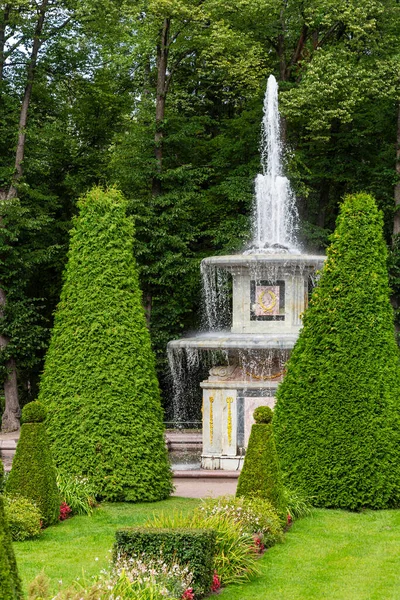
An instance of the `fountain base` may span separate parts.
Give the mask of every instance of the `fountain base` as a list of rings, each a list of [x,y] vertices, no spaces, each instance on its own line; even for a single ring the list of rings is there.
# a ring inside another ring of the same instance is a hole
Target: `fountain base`
[[[279,383],[283,379],[284,372],[276,369],[270,375],[254,372],[249,373],[244,366],[231,365],[211,368],[209,378],[200,384],[203,390],[203,448],[201,463],[203,469],[233,471],[242,469],[245,451],[253,422],[253,414],[256,407],[263,405],[274,407],[276,390]]]

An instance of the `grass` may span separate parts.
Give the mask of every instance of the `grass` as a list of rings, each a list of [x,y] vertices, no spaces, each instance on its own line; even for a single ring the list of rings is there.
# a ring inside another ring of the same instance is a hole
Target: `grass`
[[[51,592],[56,593],[61,585],[68,586],[76,577],[82,577],[83,569],[86,578],[98,574],[101,569],[108,566],[116,529],[122,527],[140,525],[151,515],[162,510],[166,511],[177,509],[183,512],[190,512],[199,501],[194,499],[187,499],[174,497],[162,502],[137,504],[118,503],[112,504],[103,504],[95,510],[91,517],[83,516],[78,516],[46,529],[38,539],[24,542],[15,542],[14,546],[20,575],[26,592],[27,585],[43,570],[51,581]]]
[[[311,516],[295,522],[291,529],[286,534],[284,543],[273,547],[260,559],[262,574],[250,583],[240,586],[228,586],[219,596],[220,600],[387,600],[400,600],[400,510],[357,513],[350,513],[342,511],[314,510]]]
[[[352,513],[342,511],[314,510],[311,516],[295,522],[285,536],[284,543],[273,547],[260,559],[261,575],[249,583],[225,588],[217,598],[225,600],[400,600],[400,510]],[[86,578],[99,573],[100,569],[108,565],[109,551],[113,544],[115,530],[119,527],[142,524],[152,513],[176,509],[189,513],[199,500],[174,497],[162,502],[151,504],[104,504],[94,512],[92,517],[75,517],[56,526],[48,528],[38,540],[14,543],[20,572],[25,587],[43,569],[50,578],[53,592],[57,591],[60,579],[65,586],[81,575],[84,568]]]

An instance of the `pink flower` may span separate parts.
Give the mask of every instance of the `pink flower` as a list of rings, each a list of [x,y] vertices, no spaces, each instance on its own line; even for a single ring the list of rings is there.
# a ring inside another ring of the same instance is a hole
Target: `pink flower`
[[[193,588],[190,587],[185,590],[182,595],[182,600],[194,600],[195,596],[194,595]]]
[[[71,516],[72,510],[69,505],[64,502],[62,502],[60,506],[59,519],[61,521],[65,520]]]
[[[211,587],[211,591],[214,592],[215,592],[220,589],[221,585],[221,582],[218,576],[216,571],[214,571],[213,580]]]

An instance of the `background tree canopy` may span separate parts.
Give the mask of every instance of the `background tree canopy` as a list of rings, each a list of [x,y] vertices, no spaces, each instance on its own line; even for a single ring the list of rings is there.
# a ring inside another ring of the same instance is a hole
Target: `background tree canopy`
[[[165,348],[167,341],[198,325],[200,288],[199,263],[204,256],[240,249],[248,236],[253,179],[260,167],[258,150],[263,95],[270,72],[279,79],[281,110],[285,117],[284,132],[288,146],[287,169],[297,193],[305,246],[310,250],[323,249],[332,230],[343,194],[364,190],[373,193],[384,214],[387,243],[391,243],[397,182],[396,145],[398,138],[400,14],[396,0],[283,2],[274,0],[58,0],[16,0],[0,4],[0,124],[1,250],[0,255],[2,376],[8,390],[13,385],[12,374],[16,374],[21,405],[36,397],[38,378],[59,293],[71,219],[76,213],[76,199],[95,184],[116,185],[123,191],[136,227],[136,258],[162,386],[168,396]],[[394,274],[398,271],[396,253],[392,258]]]

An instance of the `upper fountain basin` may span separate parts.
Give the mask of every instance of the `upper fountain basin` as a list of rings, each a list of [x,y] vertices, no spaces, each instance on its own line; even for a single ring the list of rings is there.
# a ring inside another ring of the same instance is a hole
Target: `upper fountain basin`
[[[322,255],[315,255],[288,253],[270,253],[264,252],[262,253],[228,255],[208,257],[202,260],[202,265],[218,267],[229,271],[237,269],[251,269],[275,267],[299,267],[301,270],[307,268],[314,270],[321,269],[326,257]]]
[[[167,346],[171,349],[191,348],[202,350],[269,350],[273,349],[280,350],[293,348],[297,339],[297,334],[235,334],[228,331],[222,331],[218,332],[205,332],[192,337],[183,338],[169,342]]]

